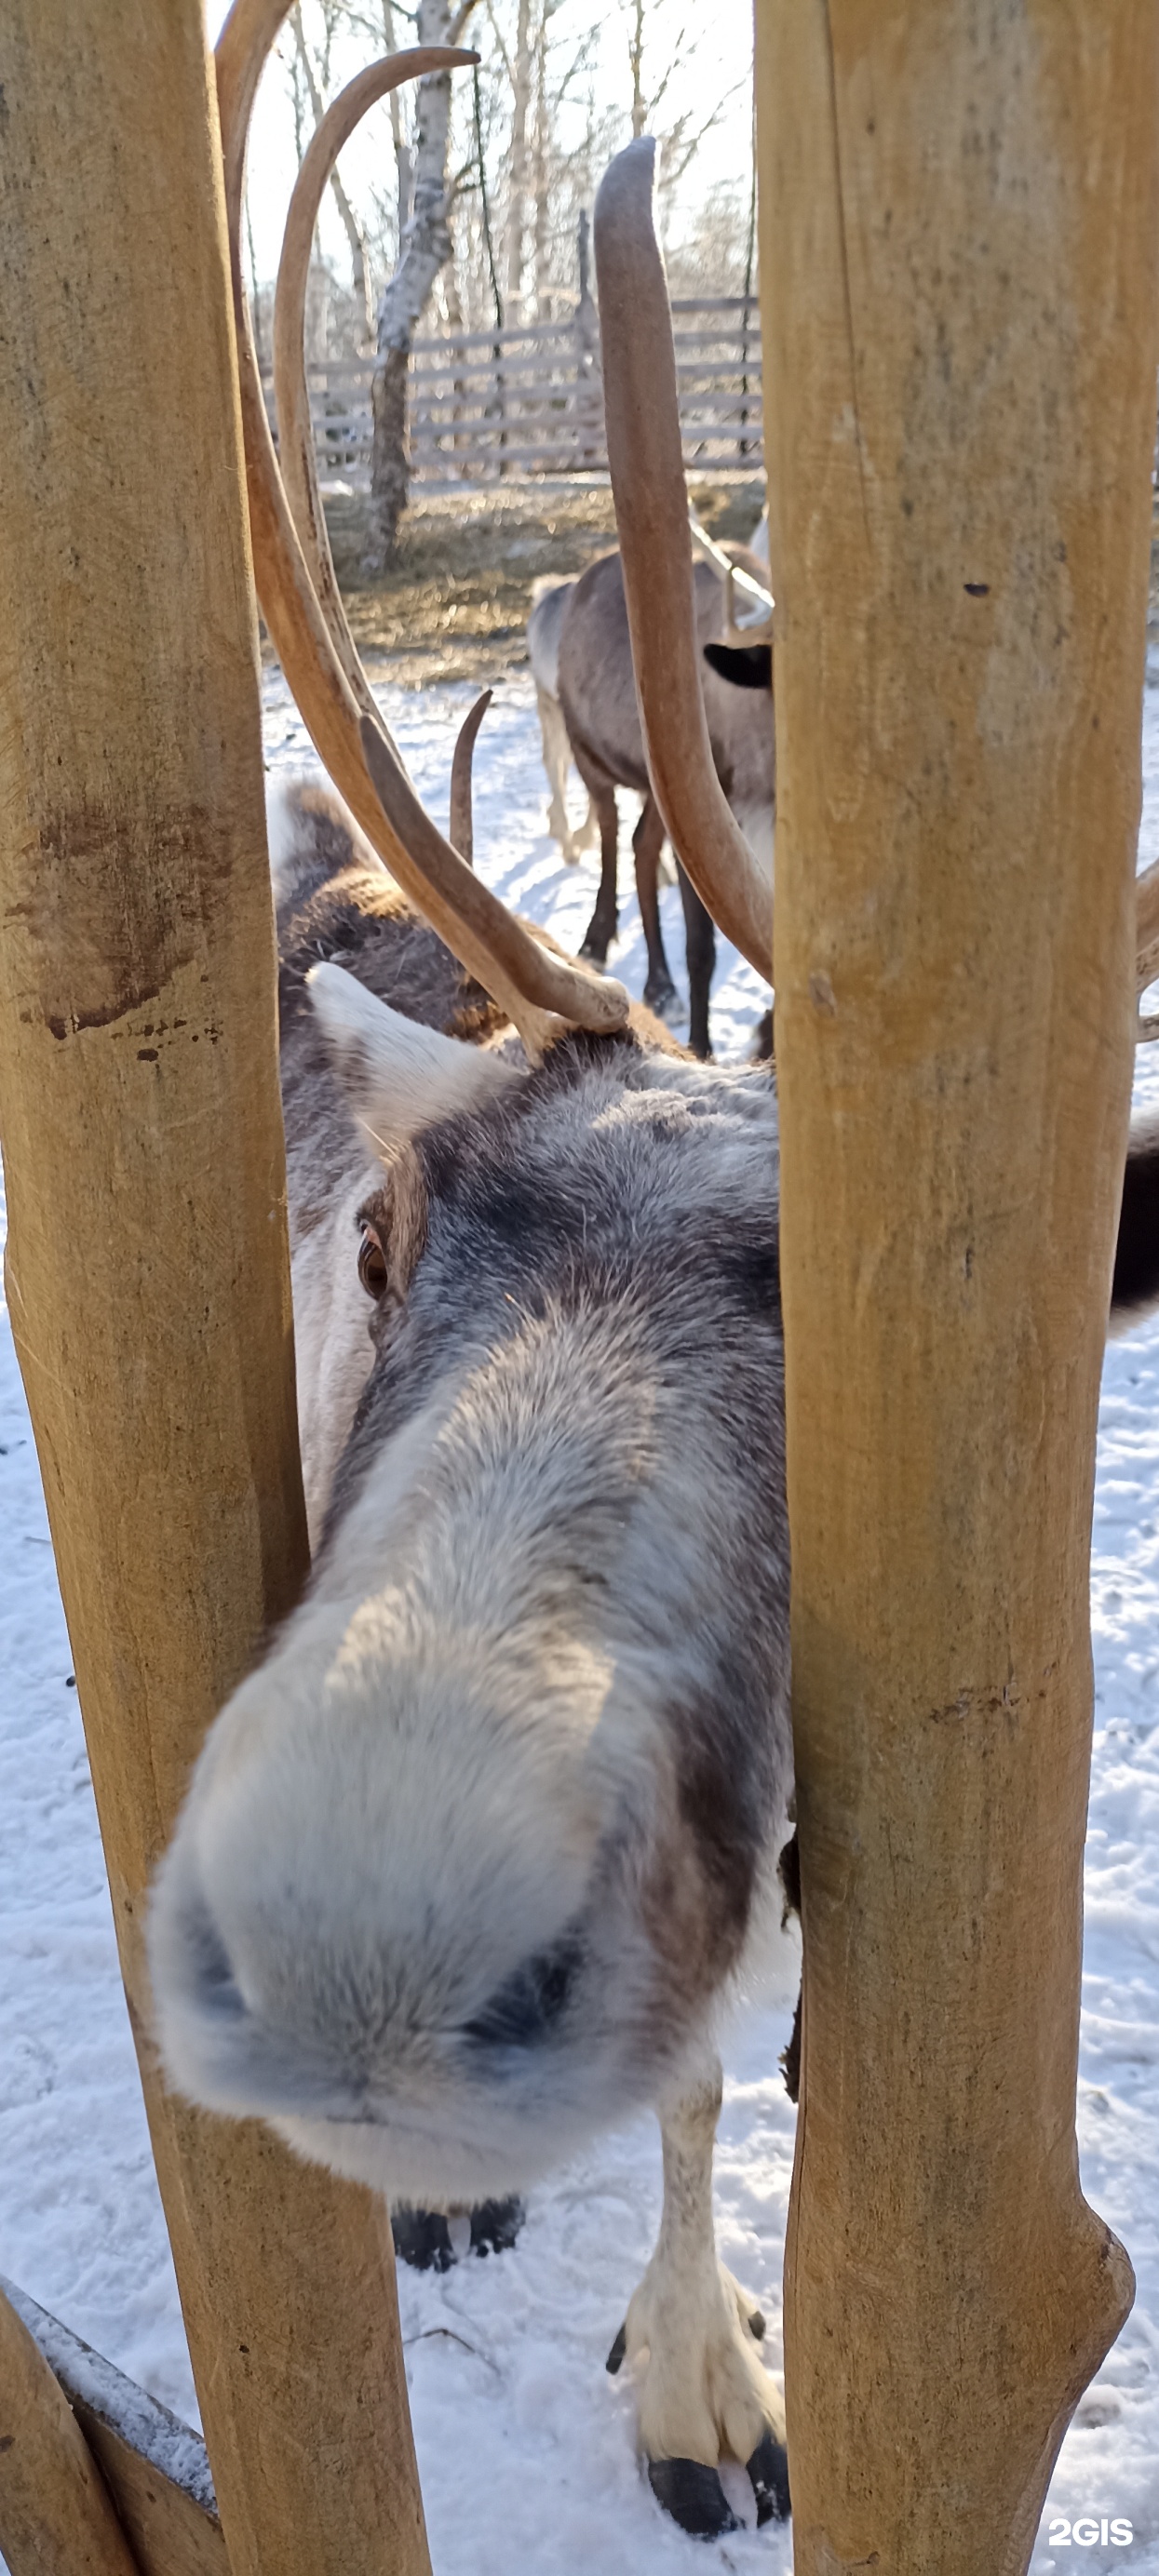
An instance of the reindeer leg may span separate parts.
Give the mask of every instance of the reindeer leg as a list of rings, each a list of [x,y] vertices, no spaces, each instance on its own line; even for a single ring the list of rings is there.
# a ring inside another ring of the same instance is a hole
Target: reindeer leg
[[[578,863],[579,841],[569,825],[566,803],[566,785],[571,756],[571,749],[564,718],[558,701],[537,686],[537,706],[541,730],[542,754],[550,792],[550,799],[547,825],[549,833],[559,843],[564,860],[569,864]]]
[[[646,1004],[667,1020],[682,1016],[680,999],[669,970],[661,932],[658,895],[659,860],[664,836],[663,824],[652,794],[647,795],[633,835],[637,891],[648,956],[648,970],[643,997]]]
[[[594,801],[589,793],[587,811],[584,820],[573,835],[573,841],[577,856],[587,849],[596,845],[599,840],[599,821]]]
[[[722,2092],[720,2062],[713,2058],[699,2079],[660,2109],[665,2197],[657,2246],[608,2360],[612,2371],[626,2358],[636,2371],[640,2441],[656,2498],[688,2533],[709,2538],[737,2527],[718,2475],[722,2456],[746,2464],[756,2497],[758,2523],[788,2516],[789,2502],[783,2400],[758,2355],[765,2319],[716,2257],[712,2213],[712,2155]]]
[[[689,984],[689,1045],[694,1054],[707,1061],[711,1056],[709,1029],[709,997],[715,962],[715,932],[712,918],[678,862],[677,871],[685,917],[686,955]]]
[[[601,878],[594,911],[579,951],[580,956],[602,966],[606,963],[608,950],[618,925],[617,891],[618,819],[614,786],[577,752],[576,764],[596,811],[599,823],[601,851]]]

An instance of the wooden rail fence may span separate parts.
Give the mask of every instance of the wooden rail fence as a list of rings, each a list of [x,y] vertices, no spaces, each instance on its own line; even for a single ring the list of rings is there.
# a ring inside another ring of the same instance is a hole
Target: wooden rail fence
[[[587,297],[561,321],[419,338],[413,348],[410,400],[410,442],[414,472],[425,483],[490,480],[510,473],[607,471],[597,313]],[[762,468],[761,347],[756,298],[675,299],[674,328],[685,464],[692,469]],[[325,477],[365,471],[371,458],[371,359],[339,362],[309,370],[310,395],[320,469]]]

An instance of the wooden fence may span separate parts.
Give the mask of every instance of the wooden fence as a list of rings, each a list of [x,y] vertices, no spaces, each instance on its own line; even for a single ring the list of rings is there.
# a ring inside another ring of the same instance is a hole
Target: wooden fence
[[[425,483],[490,480],[510,473],[602,471],[607,467],[597,313],[591,298],[583,298],[571,316],[555,322],[417,339],[413,350],[410,399],[410,443],[415,474]],[[761,349],[756,298],[721,298],[674,300],[674,330],[685,464],[692,469],[760,469],[763,463],[761,416]],[[310,396],[321,473],[331,477],[366,471],[370,460],[372,362],[355,360],[310,369]]]

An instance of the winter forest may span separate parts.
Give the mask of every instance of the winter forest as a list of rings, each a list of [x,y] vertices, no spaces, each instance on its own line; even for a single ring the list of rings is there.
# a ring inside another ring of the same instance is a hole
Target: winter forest
[[[319,230],[309,353],[315,361],[367,352],[374,343],[380,299],[398,269],[401,240],[413,216],[431,226],[418,279],[423,332],[558,319],[578,300],[578,226],[609,156],[633,133],[653,132],[662,142],[659,212],[672,294],[739,294],[751,280],[751,32],[747,12],[734,2],[711,14],[682,10],[678,0],[615,0],[596,16],[575,0],[421,0],[414,14],[386,0],[299,0],[287,23],[258,104],[250,160],[247,244],[254,309],[267,330],[285,189],[326,106],[369,55],[415,44],[462,44],[481,55],[477,76],[445,84],[440,111],[431,114],[431,94],[395,93],[344,153]],[[451,257],[441,260],[440,223],[449,233]]]

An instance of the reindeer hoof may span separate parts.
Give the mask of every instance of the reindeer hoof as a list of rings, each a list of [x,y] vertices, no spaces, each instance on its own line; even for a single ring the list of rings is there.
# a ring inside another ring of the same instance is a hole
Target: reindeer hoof
[[[646,1006],[669,1025],[682,1023],[687,1016],[686,1006],[670,977],[663,979],[650,979],[645,985],[643,997]]]
[[[462,2221],[456,2221],[457,2244],[451,2232],[451,2222],[446,2214],[402,2208],[391,2213],[391,2227],[397,2257],[415,2269],[447,2272],[468,2248],[461,2234]],[[524,2201],[516,2197],[484,2202],[463,2215],[469,2216],[469,2251],[480,2256],[513,2248],[527,2212]]]
[[[391,2213],[391,2228],[397,2257],[415,2269],[447,2272],[455,2260],[446,2214],[404,2208]]]
[[[762,2527],[772,2519],[787,2520],[791,2511],[787,2452],[768,2429],[746,2464],[756,2501],[758,2526]]]
[[[511,2196],[501,2200],[489,2200],[473,2208],[470,2214],[470,2241],[472,2254],[483,2255],[509,2250],[514,2247],[526,2216],[526,2204],[519,2196]]]
[[[626,2352],[626,2340],[627,2330],[625,2321],[618,2331],[608,2354],[605,2366],[609,2375],[617,2375],[622,2365]]]
[[[718,2538],[740,2527],[729,2506],[716,2468],[694,2460],[677,2458],[648,2461],[649,2482],[659,2503],[688,2535],[706,2539]]]

